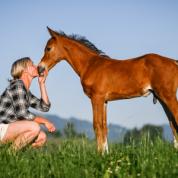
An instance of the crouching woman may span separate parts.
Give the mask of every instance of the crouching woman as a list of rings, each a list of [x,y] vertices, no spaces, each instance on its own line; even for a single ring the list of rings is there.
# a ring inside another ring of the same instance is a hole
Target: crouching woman
[[[50,103],[48,97],[46,89],[45,82],[47,75],[47,71],[44,71],[43,76],[39,76],[37,71],[37,67],[35,66],[30,58],[26,57],[18,60],[13,63],[11,70],[11,74],[13,79],[10,81],[9,85],[5,90],[0,97],[0,143],[5,143],[12,142],[12,146],[15,150],[19,150],[29,144],[33,147],[39,147],[43,146],[46,141],[46,135],[40,128],[40,124],[44,124],[47,129],[50,133],[55,131],[55,126],[49,121],[43,117],[37,116],[33,113],[29,111],[30,106],[31,107],[44,112],[48,111],[50,107]],[[32,81],[36,77],[38,77],[38,81],[41,94],[41,99],[38,98],[31,93],[29,89]]]

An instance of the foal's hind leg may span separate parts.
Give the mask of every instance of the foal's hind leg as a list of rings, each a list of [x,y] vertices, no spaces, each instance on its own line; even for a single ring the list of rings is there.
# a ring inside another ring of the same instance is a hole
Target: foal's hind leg
[[[178,148],[178,102],[176,96],[176,94],[173,95],[167,92],[166,94],[160,94],[159,92],[159,96],[158,98],[161,105],[162,105],[165,112],[169,120],[170,124],[170,126],[172,130],[174,137],[174,144],[175,148]]]

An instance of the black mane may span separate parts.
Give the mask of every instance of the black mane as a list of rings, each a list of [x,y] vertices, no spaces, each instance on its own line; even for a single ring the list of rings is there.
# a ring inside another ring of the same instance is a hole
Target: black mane
[[[74,34],[68,35],[63,32],[64,31],[60,31],[57,33],[61,36],[71,39],[80,43],[84,45],[93,51],[102,56],[104,56],[108,57],[104,52],[100,50],[91,42],[87,39],[86,38],[86,37],[80,35]]]

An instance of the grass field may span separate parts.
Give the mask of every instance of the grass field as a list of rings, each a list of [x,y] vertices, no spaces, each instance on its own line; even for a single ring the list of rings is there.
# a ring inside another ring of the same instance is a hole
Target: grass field
[[[154,143],[145,138],[143,138],[140,143],[136,144],[133,141],[131,145],[115,144],[109,144],[109,153],[103,156],[97,153],[95,147],[95,142],[84,139],[62,140],[63,141],[55,140],[49,140],[48,144],[41,149],[32,150],[30,147],[18,152],[13,152],[7,144],[7,146],[1,145],[0,150],[0,178],[76,178],[117,178],[133,178],[137,177],[148,178],[178,178],[178,151],[176,151],[170,143],[164,142],[158,138]]]

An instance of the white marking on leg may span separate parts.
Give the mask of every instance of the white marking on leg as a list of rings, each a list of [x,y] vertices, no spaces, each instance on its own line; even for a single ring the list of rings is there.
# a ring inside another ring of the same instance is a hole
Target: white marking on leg
[[[175,135],[174,137],[174,148],[178,149],[178,140],[177,142]]]
[[[103,152],[109,153],[107,152],[109,152],[108,149],[108,144],[107,137],[103,145]]]
[[[109,153],[107,152],[109,152],[108,149],[108,144],[107,137],[107,133],[105,133],[106,135],[105,141],[103,145],[103,152]],[[106,123],[104,123],[107,128],[107,116],[106,115],[107,103],[104,103],[104,118]]]

